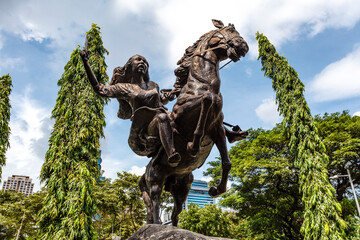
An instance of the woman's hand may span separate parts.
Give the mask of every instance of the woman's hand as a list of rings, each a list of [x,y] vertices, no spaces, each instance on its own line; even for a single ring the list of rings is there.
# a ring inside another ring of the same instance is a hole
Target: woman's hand
[[[80,50],[79,53],[81,57],[84,62],[88,62],[89,58],[90,52],[84,49],[85,50]]]
[[[168,89],[163,89],[160,91],[162,95],[162,98],[163,100],[172,101],[175,99],[175,95],[174,90]]]

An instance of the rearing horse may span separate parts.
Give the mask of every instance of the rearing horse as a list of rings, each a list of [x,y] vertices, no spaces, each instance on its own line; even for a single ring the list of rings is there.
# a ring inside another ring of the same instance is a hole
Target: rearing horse
[[[213,20],[214,26],[218,28],[205,34],[193,45],[187,48],[183,58],[178,61],[179,66],[175,71],[177,78],[173,92],[179,96],[171,114],[172,124],[174,131],[174,141],[175,149],[181,154],[181,162],[175,167],[168,166],[167,157],[162,147],[147,166],[145,174],[141,177],[140,186],[147,209],[147,223],[160,223],[159,208],[159,201],[163,185],[174,197],[174,207],[171,219],[174,226],[178,225],[178,216],[187,197],[193,180],[192,171],[202,166],[210,152],[214,143],[219,150],[222,162],[222,177],[219,186],[210,188],[209,195],[215,197],[225,192],[228,176],[231,166],[226,145],[226,136],[230,142],[242,139],[246,136],[247,132],[237,131],[230,131],[223,126],[222,97],[220,90],[219,62],[229,58],[235,62],[248,52],[248,46],[232,24],[225,26],[221,21]]]

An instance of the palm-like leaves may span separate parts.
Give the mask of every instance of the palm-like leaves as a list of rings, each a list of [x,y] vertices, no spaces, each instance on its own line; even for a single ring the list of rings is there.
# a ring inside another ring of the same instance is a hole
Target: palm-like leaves
[[[1,180],[2,170],[2,166],[5,165],[6,160],[5,158],[5,154],[9,146],[9,141],[10,129],[9,125],[10,117],[10,105],[9,96],[11,92],[12,82],[11,78],[8,74],[4,76],[0,77],[0,178]]]
[[[290,138],[289,148],[291,153],[295,159],[295,164],[299,169],[299,175],[300,189],[303,195],[303,201],[305,205],[304,220],[301,230],[305,240],[343,239],[343,230],[345,227],[345,222],[340,218],[341,211],[341,207],[334,197],[334,189],[329,182],[327,169],[328,159],[325,150],[325,146],[318,135],[318,131],[311,113],[303,94],[304,90],[304,85],[300,80],[297,73],[289,64],[286,58],[279,55],[274,47],[263,34],[257,33],[256,38],[259,44],[259,57],[262,63],[262,70],[265,71],[265,75],[273,80],[273,88],[276,92],[276,100],[278,104],[278,110],[284,118],[283,123],[286,127]]]
[[[99,175],[99,170],[97,164],[98,151],[100,147],[99,138],[103,136],[103,128],[105,124],[103,108],[107,100],[96,95],[87,79],[78,48],[72,53],[61,78],[58,82],[60,88],[52,116],[55,120],[55,124],[49,140],[49,146],[41,172],[41,179],[49,190],[44,207],[40,213],[40,227],[42,234],[42,239],[93,239],[94,231],[92,227],[92,218],[96,210],[95,202],[92,190],[96,179]],[[89,63],[100,83],[104,84],[109,81],[105,70],[107,66],[104,61],[104,55],[108,51],[103,47],[99,29],[94,23],[88,34],[89,39],[88,47],[91,52]]]

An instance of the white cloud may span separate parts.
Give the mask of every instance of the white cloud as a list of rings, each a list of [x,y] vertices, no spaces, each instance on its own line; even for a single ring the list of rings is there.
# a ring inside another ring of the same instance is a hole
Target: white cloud
[[[46,39],[45,44],[54,51],[52,59],[49,63],[54,71],[61,72],[72,50],[78,45],[83,45],[85,40],[85,32],[89,30],[92,23],[97,23],[101,28],[104,45],[111,53],[108,57],[107,61],[114,62],[109,64],[110,70],[116,66],[124,64],[129,57],[137,53],[143,54],[145,57],[158,54],[150,61],[152,65],[165,61],[166,54],[162,51],[165,40],[161,38],[165,35],[164,31],[160,31],[158,25],[154,24],[153,10],[160,5],[157,1],[149,3],[143,0],[129,1],[120,0],[104,1],[91,0],[85,1],[73,1],[69,0],[59,1],[19,0],[16,4],[9,1],[0,1],[0,9],[7,9],[0,16],[0,30],[12,33],[19,36],[25,41],[35,41],[42,42]]]
[[[279,122],[281,118],[277,110],[277,106],[274,100],[275,99],[268,98],[270,99],[264,99],[260,105],[255,109],[256,115],[265,123],[273,125]]]
[[[211,177],[203,177],[199,180],[209,182],[213,180]]]
[[[33,40],[41,43],[46,37],[47,39],[47,35],[39,30],[38,31],[38,27],[34,24],[29,22],[25,22],[24,25],[25,28],[24,28],[20,34],[21,36],[24,41],[29,41]]]
[[[104,172],[103,177],[110,178],[113,180],[117,178],[117,173],[122,171],[123,169],[124,171],[124,167],[126,164],[126,162],[127,161],[116,158],[112,158],[112,156],[110,155],[103,155],[102,157],[101,170],[105,171]]]
[[[360,45],[355,50],[349,54],[342,59],[338,61],[334,62],[330,64],[322,70],[319,74],[315,76],[313,81],[310,84],[309,89],[314,99],[319,102],[350,98],[356,96],[360,96]]]
[[[358,111],[354,113],[353,116],[359,116],[360,118],[360,111]]]
[[[155,0],[151,1],[145,0],[134,0],[130,1],[126,0],[115,0],[115,5],[117,10],[123,9],[126,10],[130,11],[134,13],[139,14],[144,11],[151,9],[152,9],[156,6],[163,4],[161,0]]]
[[[3,48],[4,42],[3,36],[0,34],[0,50]]]
[[[12,105],[11,112],[10,126],[11,130],[10,141],[10,147],[6,154],[6,165],[3,169],[3,180],[14,174],[19,175],[29,175],[35,184],[34,188],[37,190],[40,188],[39,181],[40,170],[44,160],[44,157],[48,147],[47,143],[53,123],[50,119],[50,110],[43,107],[29,95],[31,91],[28,86],[23,94],[13,94],[10,96]]]
[[[252,76],[253,72],[252,74],[252,69],[250,68],[246,68],[245,72],[247,75],[248,76]]]
[[[144,166],[145,167],[132,166],[129,172],[133,174],[135,174],[139,176],[141,176],[145,173],[146,167]]]
[[[250,49],[249,54],[253,57],[257,56],[257,45],[254,38],[255,33],[258,31],[262,32],[270,38],[272,43],[279,47],[284,43],[295,39],[301,35],[307,35],[312,36],[317,34],[327,28],[353,27],[360,18],[360,5],[357,0],[342,1],[334,0],[321,0],[285,1],[257,0],[247,1],[231,0],[219,5],[219,1],[212,0],[200,1],[182,0],[184,1],[168,1],[157,8],[156,16],[159,24],[165,27],[168,31],[170,58],[170,63],[174,64],[182,55],[186,47],[193,43],[204,33],[212,29],[210,18],[220,19],[226,24],[229,22],[234,23],[239,32],[248,42]]]
[[[101,1],[94,0],[82,1],[64,0],[60,1],[20,0],[18,1],[0,1],[0,9],[6,9],[0,16],[0,29],[19,35],[25,40],[43,41],[45,38],[50,39],[50,47],[57,50],[53,65],[62,67],[66,59],[60,56],[68,56],[71,49],[84,42],[84,32],[88,30],[92,22],[98,23],[102,28],[104,45],[110,52],[109,58],[111,68],[124,63],[132,54],[139,53],[149,57],[151,65],[159,67],[173,68],[184,52],[185,48],[192,44],[204,33],[214,28],[211,23],[210,19],[215,18],[223,20],[225,24],[229,22],[233,23],[248,42],[250,46],[250,56],[257,57],[257,47],[254,37],[256,31],[262,32],[268,36],[275,45],[279,47],[284,43],[295,39],[301,35],[312,36],[328,28],[351,28],[360,20],[360,5],[357,0],[340,1],[336,0],[318,0],[288,1],[254,0],[250,1],[229,0],[221,4],[214,0],[201,0],[197,1],[185,0],[159,0],[153,1],[139,0],[129,1],[123,0]]]
[[[0,73],[4,73],[4,74],[8,73],[8,71],[13,69],[21,65],[24,65],[24,60],[21,58],[6,58],[0,57]],[[25,69],[20,68],[23,70]]]

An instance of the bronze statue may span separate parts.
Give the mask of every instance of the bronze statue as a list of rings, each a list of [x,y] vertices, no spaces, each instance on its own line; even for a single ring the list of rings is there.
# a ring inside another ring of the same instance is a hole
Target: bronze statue
[[[149,65],[145,58],[139,55],[136,55],[130,58],[124,67],[118,67],[114,69],[113,76],[110,85],[106,86],[97,83],[97,79],[91,70],[88,61],[88,52],[85,50],[79,52],[85,65],[86,72],[95,92],[104,97],[117,98],[119,102],[119,106],[118,117],[122,119],[127,119],[131,118],[132,124],[129,139],[129,144],[132,150],[138,155],[152,157],[158,147],[161,143],[168,157],[168,164],[175,167],[181,159],[179,153],[175,151],[173,137],[173,132],[171,127],[169,114],[164,106],[168,101],[168,97],[160,95],[158,85],[154,82],[150,81],[148,71]]]
[[[189,192],[193,178],[192,171],[202,166],[215,143],[220,153],[222,164],[222,177],[219,186],[210,188],[209,194],[214,197],[218,196],[226,191],[227,180],[231,165],[226,146],[226,137],[231,142],[244,139],[248,133],[236,126],[231,131],[224,126],[222,110],[222,97],[220,91],[219,62],[229,58],[235,62],[248,52],[248,46],[232,24],[225,26],[221,21],[213,20],[214,26],[218,28],[205,34],[191,46],[187,48],[185,54],[178,62],[179,67],[175,71],[176,78],[175,89],[170,91],[165,90],[160,94],[156,83],[149,81],[148,64],[144,57],[137,55],[133,56],[124,67],[115,68],[110,86],[104,86],[98,83],[88,64],[88,54],[86,50],[80,52],[86,72],[95,92],[102,96],[118,98],[119,102],[119,111],[118,116],[123,119],[132,118],[132,125],[129,140],[129,144],[132,150],[139,155],[151,157],[145,173],[142,177],[139,184],[142,191],[143,199],[147,207],[147,223],[160,223],[159,208],[159,199],[163,187],[173,195],[174,201],[174,207],[171,219],[174,226],[178,225],[178,216]],[[170,114],[163,105],[177,96],[177,100]]]

